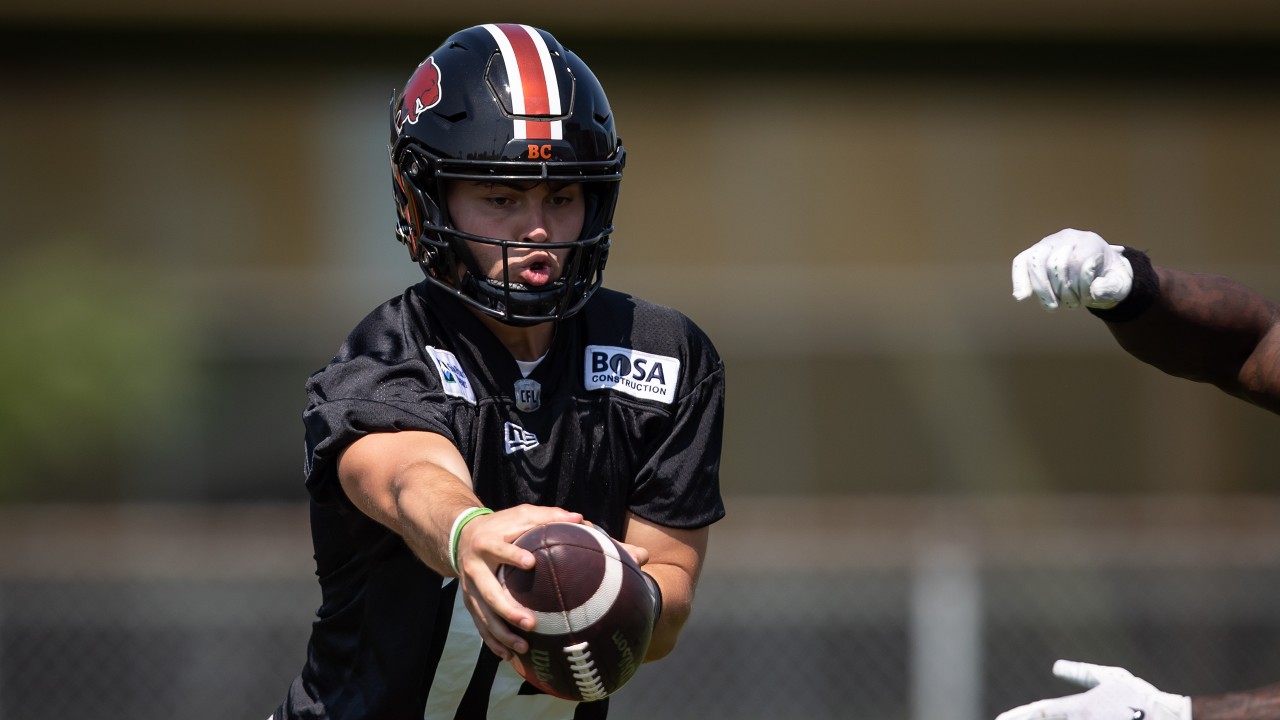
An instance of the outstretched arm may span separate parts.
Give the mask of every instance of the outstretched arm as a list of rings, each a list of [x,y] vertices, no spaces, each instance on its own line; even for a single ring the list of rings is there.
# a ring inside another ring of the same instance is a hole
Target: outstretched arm
[[[1109,243],[1095,233],[1069,229],[1047,236],[1015,257],[1012,268],[1013,295],[1020,300],[1034,296],[1048,309],[1084,306],[1102,319],[1121,346],[1137,358],[1171,375],[1214,385],[1228,393],[1275,412],[1280,410],[1280,305],[1227,277],[1153,267],[1143,252]]]
[[[530,611],[517,603],[497,580],[496,570],[502,563],[530,569],[534,563],[534,555],[512,543],[526,530],[547,521],[582,522],[582,515],[557,508],[523,505],[480,516],[463,525],[457,520],[482,503],[475,496],[466,462],[447,438],[430,432],[406,431],[366,435],[352,443],[340,456],[338,471],[343,490],[358,509],[400,535],[419,558],[441,576],[458,576],[465,603],[485,644],[498,656],[509,659],[512,651],[524,652],[528,646],[506,623],[531,630],[535,621]]]
[[[1213,384],[1228,393],[1275,412],[1280,412],[1280,306],[1228,277],[1152,267],[1143,268],[1140,260],[1135,265],[1135,276],[1153,272],[1158,280],[1158,291],[1149,308],[1129,320],[1113,321],[1108,315],[1124,310],[1125,301],[1113,310],[1098,312],[1119,344],[1135,357],[1177,377]]]
[[[1280,720],[1280,682],[1251,692],[1234,693],[1218,696],[1192,697],[1192,717],[1196,720]]]

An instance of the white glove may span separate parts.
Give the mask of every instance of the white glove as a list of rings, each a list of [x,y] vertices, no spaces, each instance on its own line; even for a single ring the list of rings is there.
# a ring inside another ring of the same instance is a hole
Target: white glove
[[[1054,675],[1091,689],[1084,692],[1059,698],[1037,701],[1002,713],[995,720],[1191,720],[1191,702],[1189,697],[1162,692],[1123,668],[1062,660],[1058,660],[1053,667]]]
[[[1129,260],[1122,255],[1123,246],[1111,245],[1096,233],[1071,229],[1065,229],[1044,238],[1015,257],[1012,264],[1013,295],[1019,302],[1035,294],[1043,305],[1052,311],[1061,305],[1070,308],[1081,306],[1101,309],[1112,308],[1130,294],[1133,282],[1133,270]]]

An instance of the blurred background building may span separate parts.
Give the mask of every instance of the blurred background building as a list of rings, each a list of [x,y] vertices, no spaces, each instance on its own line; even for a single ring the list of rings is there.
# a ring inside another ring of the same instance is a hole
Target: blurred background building
[[[1010,299],[1008,263],[1021,248],[1062,227],[1091,228],[1173,266],[1227,274],[1280,299],[1280,5],[1262,0],[1084,0],[1072,4],[981,0],[564,3],[546,8],[493,0],[482,10],[442,2],[7,0],[0,16],[0,718],[259,717],[271,712],[302,663],[315,590],[301,473],[303,384],[369,309],[421,277],[395,240],[386,151],[388,98],[422,58],[453,30],[483,21],[521,21],[547,28],[589,62],[608,90],[629,156],[607,284],[686,311],[715,339],[728,365],[730,400],[722,480],[730,514],[714,536],[696,615],[677,654],[643,673],[614,701],[615,716],[976,720],[1039,697],[1071,691],[1048,673],[1057,656],[1124,664],[1170,691],[1215,693],[1280,680],[1280,507],[1273,456],[1280,419],[1207,388],[1166,377],[1123,354],[1087,312],[1049,312]]]

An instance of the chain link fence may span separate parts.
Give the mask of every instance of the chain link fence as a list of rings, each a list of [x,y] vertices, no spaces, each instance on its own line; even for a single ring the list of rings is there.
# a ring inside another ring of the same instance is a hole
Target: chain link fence
[[[1074,691],[1049,671],[1058,656],[1126,666],[1163,689],[1185,693],[1225,693],[1280,680],[1280,500],[1253,498],[822,499],[730,499],[730,516],[715,530],[693,617],[675,654],[646,668],[611,701],[614,718],[857,718],[861,720],[979,720],[1026,701]],[[181,718],[263,718],[275,707],[304,660],[308,624],[318,600],[304,506],[103,506],[99,507],[9,507],[0,516],[0,717],[5,720]]]

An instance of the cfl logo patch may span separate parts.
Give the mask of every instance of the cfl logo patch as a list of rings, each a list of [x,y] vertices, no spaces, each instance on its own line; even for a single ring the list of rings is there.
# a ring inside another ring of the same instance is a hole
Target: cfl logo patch
[[[641,399],[670,404],[674,402],[680,374],[681,363],[678,358],[647,353],[629,348],[590,345],[585,349],[584,366],[584,385],[588,391],[610,389]]]

